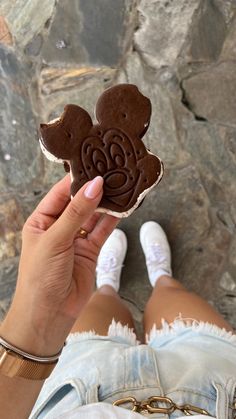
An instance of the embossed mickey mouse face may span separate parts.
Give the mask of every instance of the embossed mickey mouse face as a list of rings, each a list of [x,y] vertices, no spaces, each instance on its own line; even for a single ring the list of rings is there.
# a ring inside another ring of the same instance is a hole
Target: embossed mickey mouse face
[[[119,85],[105,91],[99,99],[96,109],[96,113],[99,123],[93,126],[91,119],[86,111],[75,105],[67,105],[60,120],[42,127],[41,131],[42,137],[41,141],[46,150],[61,160],[65,160],[69,164],[72,180],[71,193],[73,196],[84,183],[98,175],[104,176],[104,193],[100,206],[106,210],[114,211],[119,217],[135,208],[148,190],[161,179],[163,171],[161,160],[147,151],[141,139],[149,124],[151,109],[150,101],[139,92],[135,85]],[[66,141],[66,133],[69,132],[73,134]]]
[[[101,204],[107,206],[116,205],[116,210],[120,209],[122,211],[123,209],[134,205],[137,199],[137,190],[149,188],[155,181],[155,177],[147,175],[147,171],[151,166],[155,166],[158,171],[156,157],[147,153],[145,148],[140,140],[139,148],[135,149],[129,138],[119,130],[112,129],[107,131],[102,139],[98,137],[87,137],[84,141],[80,150],[80,178],[76,181],[80,184],[98,175],[104,176],[104,196]]]
[[[106,193],[112,196],[118,193],[120,189],[125,191],[131,187],[130,180],[133,185],[133,182],[136,170],[134,153],[131,145],[127,137],[119,131],[113,130],[107,131],[102,140],[96,137],[88,137],[84,142],[82,146],[82,164],[87,177],[90,177],[90,171],[92,170],[94,174],[103,176],[105,184]],[[128,156],[130,161],[128,163]]]

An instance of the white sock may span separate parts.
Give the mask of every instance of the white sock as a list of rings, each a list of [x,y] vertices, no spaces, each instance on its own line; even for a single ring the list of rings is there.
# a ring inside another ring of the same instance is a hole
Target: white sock
[[[171,274],[167,271],[163,269],[158,269],[157,271],[153,271],[149,276],[149,280],[153,288],[155,287],[156,283],[159,279],[160,277],[164,275],[167,276],[171,277]]]
[[[116,281],[111,278],[101,278],[103,279],[98,279],[96,280],[96,284],[97,288],[101,288],[103,286],[108,285],[112,287],[116,292],[118,292],[120,287],[120,280]]]

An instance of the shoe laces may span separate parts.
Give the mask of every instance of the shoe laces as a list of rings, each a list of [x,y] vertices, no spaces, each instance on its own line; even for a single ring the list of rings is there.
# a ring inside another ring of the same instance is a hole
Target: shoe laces
[[[163,248],[157,243],[153,243],[149,245],[147,249],[147,253],[146,262],[148,266],[152,265],[154,263],[163,263],[167,262],[167,261]]]
[[[114,272],[120,269],[124,265],[118,264],[117,259],[117,258],[114,253],[110,251],[101,256],[99,263],[96,268],[96,272],[99,273],[107,273]]]

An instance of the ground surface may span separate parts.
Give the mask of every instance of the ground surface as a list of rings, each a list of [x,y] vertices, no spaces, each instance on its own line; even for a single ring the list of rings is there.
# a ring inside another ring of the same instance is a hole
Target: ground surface
[[[82,0],[31,0],[30,4],[24,0],[1,0],[0,11],[0,140],[0,259],[1,263],[0,282],[0,316],[4,315],[14,290],[21,242],[20,232],[25,219],[54,182],[63,176],[63,167],[47,162],[40,152],[37,140],[37,129],[39,122],[46,122],[59,114],[66,103],[77,103],[92,113],[97,98],[105,88],[119,82],[135,83],[145,95],[150,97],[153,107],[151,125],[145,140],[149,149],[161,157],[165,164],[165,175],[159,187],[153,190],[140,208],[121,224],[128,236],[129,250],[122,279],[121,295],[130,303],[136,319],[140,320],[145,302],[151,292],[138,239],[139,226],[146,220],[158,220],[166,230],[172,247],[174,275],[190,289],[196,291],[217,307],[236,328],[236,188],[235,184],[236,154],[236,25],[234,1],[174,0]]]

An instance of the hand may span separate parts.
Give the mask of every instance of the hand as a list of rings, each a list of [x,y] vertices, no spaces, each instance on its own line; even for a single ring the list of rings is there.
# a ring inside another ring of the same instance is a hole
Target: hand
[[[93,292],[96,263],[99,252],[103,244],[117,224],[119,220],[111,216],[94,213],[102,197],[103,178],[98,177],[84,185],[70,202],[70,179],[67,175],[63,180],[56,184],[40,203],[36,209],[25,223],[22,234],[22,250],[19,267],[19,272],[15,295],[9,312],[1,327],[1,336],[11,343],[26,351],[41,355],[51,355],[59,351],[76,319]],[[78,231],[81,226],[89,233],[86,239],[79,237]]]

